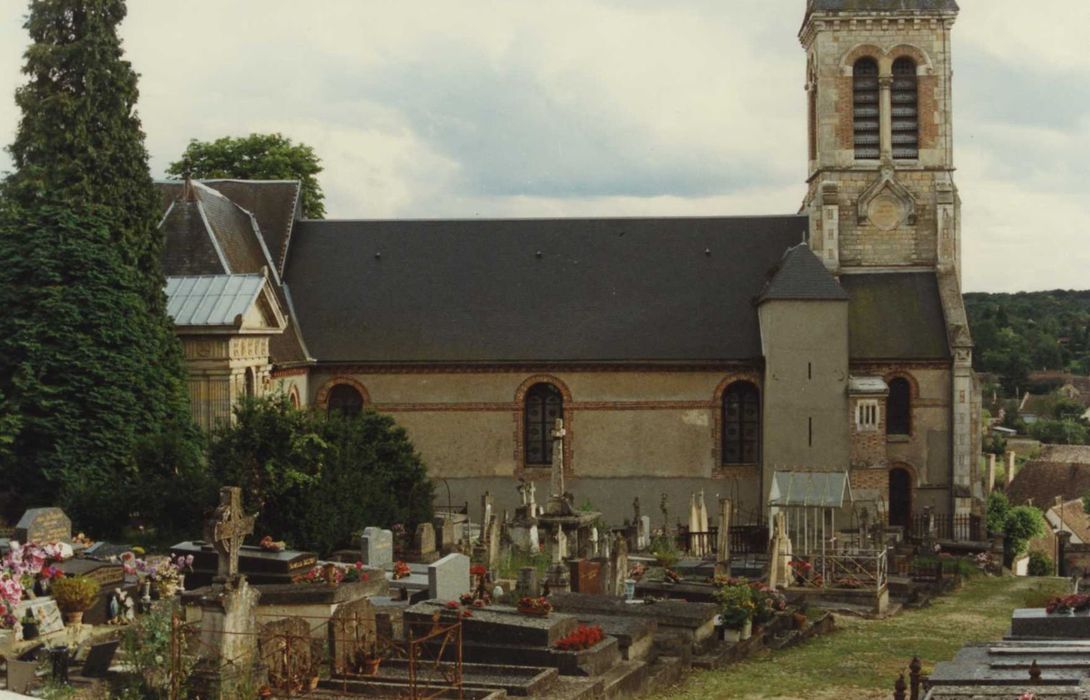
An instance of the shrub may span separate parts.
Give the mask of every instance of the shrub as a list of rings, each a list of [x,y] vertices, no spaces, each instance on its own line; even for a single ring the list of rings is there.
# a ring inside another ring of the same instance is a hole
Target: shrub
[[[1024,505],[1011,508],[1007,517],[1004,532],[1009,543],[1011,552],[1015,555],[1024,554],[1028,548],[1029,541],[1045,533],[1045,521],[1040,511],[1033,507]]]
[[[1005,532],[1007,519],[1010,509],[1009,501],[1006,495],[1002,492],[994,491],[989,496],[987,501],[986,520],[986,526],[988,533],[992,533],[997,534]]]
[[[66,612],[82,612],[87,610],[96,602],[100,589],[100,584],[95,580],[85,577],[74,576],[55,579],[51,585],[51,593],[61,611]]]
[[[214,434],[209,454],[209,467],[218,483],[242,486],[246,509],[259,512],[254,534],[286,541],[293,547],[313,549],[321,553],[356,544],[351,534],[369,526],[391,527],[397,522],[411,527],[431,519],[433,490],[424,465],[403,430],[390,417],[367,410],[353,418],[295,409],[284,394],[241,402],[235,409],[235,423]]]
[[[1052,576],[1055,570],[1053,561],[1050,557],[1042,552],[1036,551],[1032,551],[1029,556],[1028,569],[1028,575],[1033,576]]]
[[[681,554],[672,538],[667,535],[661,535],[653,538],[651,545],[650,553],[654,556],[659,566],[666,568],[672,568],[680,558]]]

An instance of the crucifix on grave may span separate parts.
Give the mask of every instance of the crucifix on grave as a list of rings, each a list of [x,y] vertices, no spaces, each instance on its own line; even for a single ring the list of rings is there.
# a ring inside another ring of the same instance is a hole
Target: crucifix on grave
[[[549,515],[570,515],[573,509],[565,494],[564,471],[564,440],[566,436],[563,419],[558,418],[555,423],[555,427],[551,434],[553,441],[551,468],[551,493],[545,511]]]
[[[213,515],[206,525],[205,537],[213,546],[218,555],[217,574],[216,580],[222,582],[235,580],[239,574],[239,555],[245,536],[253,533],[256,516],[248,516],[243,513],[240,487],[222,487],[220,491],[220,503]]]

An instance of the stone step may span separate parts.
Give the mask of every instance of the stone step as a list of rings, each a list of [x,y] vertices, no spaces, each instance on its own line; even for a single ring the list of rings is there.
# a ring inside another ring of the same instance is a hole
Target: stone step
[[[357,700],[361,697],[378,699],[401,700],[408,695],[408,684],[384,682],[379,680],[371,681],[354,681],[348,682],[337,680],[326,679],[321,681],[317,689],[307,694],[306,698],[321,698],[325,700]],[[509,696],[503,689],[480,689],[464,688],[460,695],[458,690],[443,686],[418,685],[416,690],[438,700],[463,698],[461,700],[503,700]]]
[[[546,695],[536,696],[543,700],[597,700],[601,695],[604,684],[602,678],[584,678],[567,676],[561,677],[555,687],[550,690]]]
[[[687,667],[680,657],[670,656],[659,656],[654,663],[647,668],[648,677],[645,686],[645,692],[649,695],[657,694],[679,683]]]
[[[646,663],[637,661],[622,661],[602,676],[603,684],[603,696],[606,700],[638,697],[642,694],[648,679],[648,667]]]

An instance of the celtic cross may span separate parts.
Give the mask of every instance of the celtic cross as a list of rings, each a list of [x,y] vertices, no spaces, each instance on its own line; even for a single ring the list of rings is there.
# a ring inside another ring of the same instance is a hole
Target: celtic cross
[[[217,579],[232,580],[239,574],[239,554],[245,536],[253,533],[255,516],[245,516],[242,511],[241,492],[240,487],[222,487],[220,491],[220,503],[211,520],[207,523],[205,536],[212,544],[218,555]]]

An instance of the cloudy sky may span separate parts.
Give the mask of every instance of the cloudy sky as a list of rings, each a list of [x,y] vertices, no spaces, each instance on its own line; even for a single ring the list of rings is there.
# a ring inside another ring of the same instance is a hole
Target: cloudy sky
[[[129,0],[130,14],[122,29],[128,56],[142,77],[140,108],[156,177],[190,140],[273,130],[314,146],[326,166],[321,178],[330,218],[745,214],[795,213],[805,190],[804,56],[795,39],[805,0],[549,0],[412,0]],[[964,282],[968,292],[1090,287],[1090,54],[1084,50],[1090,9],[1088,0],[960,0],[962,12],[954,33],[956,178],[963,199]],[[9,143],[19,117],[11,96],[20,79],[25,0],[0,0],[0,142]],[[11,168],[4,153],[0,171]]]

